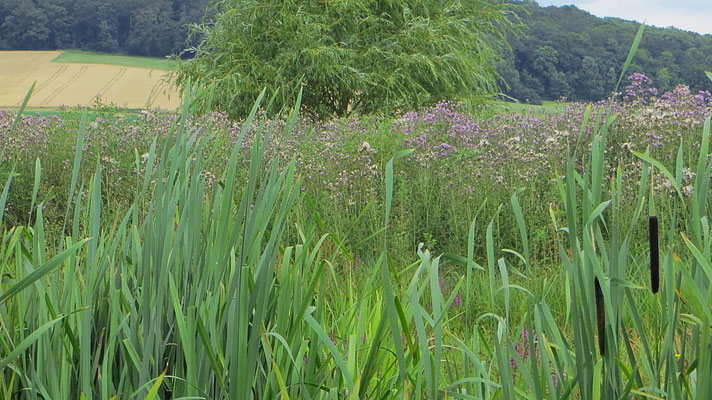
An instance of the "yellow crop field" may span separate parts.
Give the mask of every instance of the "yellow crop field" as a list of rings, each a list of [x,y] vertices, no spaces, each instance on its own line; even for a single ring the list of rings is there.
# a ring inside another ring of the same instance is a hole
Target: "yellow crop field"
[[[60,55],[61,51],[0,51],[0,107],[15,107],[20,105],[33,82],[37,82],[28,106],[42,108],[55,108],[64,106],[91,105],[99,95],[104,104],[113,103],[126,108],[159,108],[172,110],[179,106],[180,100],[179,94],[165,82],[165,71],[113,65],[70,63],[52,63],[53,59]]]

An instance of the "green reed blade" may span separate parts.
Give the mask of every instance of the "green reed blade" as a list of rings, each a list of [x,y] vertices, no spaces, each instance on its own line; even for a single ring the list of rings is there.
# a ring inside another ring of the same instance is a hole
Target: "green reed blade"
[[[0,229],[2,229],[2,226],[5,209],[8,196],[13,177],[18,176],[14,171],[9,174],[7,179],[3,188],[2,194],[0,194]]]
[[[528,273],[530,273],[530,252],[529,243],[526,224],[525,223],[522,210],[518,199],[518,195],[524,191],[524,188],[520,188],[515,191],[515,193],[511,196],[510,200],[515,216],[519,230],[525,261],[525,265]]]
[[[41,173],[42,169],[40,160],[38,157],[35,161],[35,169],[33,185],[31,202],[30,206],[30,210],[34,210],[40,185],[41,179]],[[28,216],[28,221],[27,225],[31,225],[31,216],[32,215]]]
[[[78,180],[83,152],[84,142],[88,112],[86,107],[84,107],[81,118],[79,129],[77,133],[77,138],[75,146],[75,150],[70,187],[68,194],[67,205],[61,231],[64,233],[72,205],[75,205],[73,200]]]
[[[75,244],[53,257],[43,265],[33,271],[21,280],[13,285],[0,296],[0,304],[3,304],[23,290],[59,267],[67,258],[76,253],[89,239],[85,239]]]
[[[632,151],[633,154],[645,162],[654,166],[666,176],[669,181],[673,186],[680,200],[684,202],[684,200],[680,191],[680,187],[672,173],[661,163],[653,158],[646,154],[641,153],[634,151]]]
[[[399,324],[396,310],[394,290],[391,283],[390,274],[388,268],[387,237],[390,218],[393,190],[393,164],[395,160],[406,156],[413,152],[413,150],[404,150],[396,153],[389,161],[386,166],[386,175],[385,173],[386,187],[385,220],[383,226],[387,229],[384,233],[383,250],[380,260],[380,266],[382,274],[387,314],[389,319],[392,338],[399,367],[399,377],[400,381],[405,381],[406,377],[406,364],[403,346],[400,339],[403,335],[402,328]]]
[[[623,66],[617,83],[614,89],[614,92],[618,92],[618,90],[627,70],[630,66],[632,62],[634,56],[642,39],[643,33],[645,28],[645,24],[641,24],[637,32],[630,50],[625,62]]]
[[[31,86],[22,102],[17,114],[10,129],[10,133],[8,134],[12,137],[21,118],[27,105],[36,85],[37,81],[34,81]]]
[[[0,360],[0,372],[11,363],[16,360],[16,358],[32,345],[53,326],[67,317],[82,311],[85,309],[80,309],[66,314],[64,314],[57,318],[49,321],[43,324],[29,335],[12,350],[4,359]]]
[[[314,318],[308,311],[304,318],[305,320],[316,333],[324,346],[326,346],[342,374],[349,391],[353,391],[354,385],[353,379],[339,351],[331,341],[331,340],[320,324]]]

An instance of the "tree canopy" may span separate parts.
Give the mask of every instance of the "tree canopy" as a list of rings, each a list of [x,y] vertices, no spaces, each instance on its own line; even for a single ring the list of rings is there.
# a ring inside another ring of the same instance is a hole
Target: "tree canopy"
[[[282,103],[294,98],[291,90],[301,81],[305,86],[305,105],[317,113],[332,114],[410,109],[446,98],[458,98],[476,92],[496,92],[493,76],[504,94],[522,101],[556,100],[561,97],[578,101],[596,101],[610,96],[639,24],[615,18],[599,18],[573,6],[541,7],[531,0],[481,0],[369,1],[323,0],[304,2],[293,0],[0,0],[0,50],[35,50],[76,49],[147,56],[162,56],[181,53],[182,58],[197,56],[196,60],[181,64],[180,77],[208,85],[216,83],[216,105],[238,116],[263,88],[282,88],[278,100]],[[662,93],[684,83],[696,92],[710,88],[704,72],[712,67],[712,35],[701,35],[672,28],[648,27],[629,71],[647,75]],[[523,23],[516,34],[501,34],[518,21]]]
[[[594,101],[606,98],[614,88],[631,44],[640,24],[616,18],[599,18],[574,6],[552,7],[542,7],[530,0],[520,1],[510,0],[520,8],[515,9],[523,24],[522,35],[507,37],[511,48],[503,48],[496,68],[502,78],[506,94],[521,101],[555,100],[561,97],[578,101]],[[705,90],[710,87],[704,71],[712,67],[712,35],[702,35],[673,28],[647,27],[629,72],[643,74],[653,79],[653,85],[663,92],[673,89],[679,84],[685,84],[695,91]]]
[[[190,80],[204,86],[215,85],[214,104],[233,115],[244,115],[264,87],[276,94],[277,107],[293,101],[293,92],[300,83],[304,89],[302,105],[307,112],[321,116],[345,115],[351,112],[384,112],[413,108],[434,103],[440,100],[468,97],[475,93],[491,93],[497,90],[494,42],[502,39],[510,25],[511,5],[489,0],[411,0],[397,1],[337,0],[304,2],[292,0],[212,0],[217,12],[214,22],[194,27],[193,34],[203,39],[191,51],[195,57],[181,62],[178,75],[180,83]]]
[[[200,21],[207,10],[208,0],[0,0],[0,50],[48,50],[73,48],[111,53],[121,53],[146,56],[164,56],[179,52],[185,47],[188,33],[188,24]]]

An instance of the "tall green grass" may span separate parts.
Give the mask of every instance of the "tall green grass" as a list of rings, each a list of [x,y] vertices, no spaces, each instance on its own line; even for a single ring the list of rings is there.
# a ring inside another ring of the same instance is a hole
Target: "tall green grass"
[[[711,388],[712,246],[707,205],[712,162],[709,158],[710,118],[704,124],[691,205],[687,208],[680,193],[683,167],[688,164],[679,151],[674,172],[645,153],[635,153],[645,163],[632,220],[618,219],[622,203],[621,171],[605,188],[605,145],[613,114],[591,116],[595,131],[590,149],[578,166],[571,160],[557,188],[565,211],[565,222],[552,213],[569,307],[562,317],[555,314],[545,300],[521,284],[532,271],[528,228],[515,192],[510,202],[517,224],[521,249],[497,249],[492,232],[503,207],[494,215],[479,215],[470,224],[467,255],[434,255],[421,246],[412,265],[393,264],[391,215],[395,165],[410,152],[398,151],[386,165],[384,225],[373,234],[380,240],[380,257],[365,273],[334,267],[338,254],[348,252],[341,238],[328,234],[317,238],[308,227],[292,226],[291,212],[306,202],[293,160],[264,160],[265,145],[277,135],[289,135],[299,108],[299,98],[282,132],[256,118],[258,107],[272,103],[259,96],[218,184],[209,189],[201,172],[211,132],[185,129],[191,102],[190,90],[167,145],[160,150],[154,142],[130,210],[116,217],[102,196],[102,171],[98,163],[90,181],[79,180],[86,113],[78,137],[62,237],[47,237],[38,187],[42,177],[41,159],[36,163],[31,220],[5,231],[0,242],[0,396],[5,398],[112,399],[118,398],[173,399],[436,399],[514,399],[709,398]],[[662,231],[660,292],[655,296],[630,273],[648,261],[630,258],[634,231],[647,215],[657,215],[651,180],[668,178],[677,190],[672,214],[658,216]],[[241,144],[252,121],[260,126],[251,150],[247,183],[238,183]],[[440,288],[441,266],[446,262],[461,263],[463,272],[451,294]],[[452,305],[461,291],[467,305],[475,297],[487,297],[486,308],[455,311]],[[522,292],[528,300],[525,316],[513,312],[513,297]],[[12,177],[11,173],[0,196],[0,223]],[[297,243],[286,243],[286,228],[297,230]],[[476,226],[484,219],[487,227],[484,238],[476,237]],[[485,241],[486,254],[475,254],[475,241]],[[661,322],[650,328],[643,321],[656,318]],[[651,308],[656,316],[642,314]]]

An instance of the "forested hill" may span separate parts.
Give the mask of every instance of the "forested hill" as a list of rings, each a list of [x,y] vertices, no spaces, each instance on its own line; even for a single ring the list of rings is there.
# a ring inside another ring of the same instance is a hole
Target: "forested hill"
[[[614,87],[639,25],[634,22],[613,18],[599,18],[572,6],[542,8],[534,1],[507,0],[521,8],[517,12],[523,24],[522,34],[509,36],[510,49],[505,45],[500,46],[502,57],[496,68],[509,88],[504,93],[518,100],[536,103],[542,100],[554,100],[564,97],[570,100],[590,101],[606,98]],[[201,21],[210,0],[0,0],[0,50],[31,50],[80,49],[103,52],[162,57],[185,49],[188,24]],[[629,73],[638,72],[650,77],[659,91],[667,91],[682,83],[689,85],[693,91],[711,89],[703,71],[712,69],[712,35],[702,35],[670,28],[666,29],[648,27]]]
[[[524,24],[522,36],[511,35],[509,41],[512,49],[502,49],[503,58],[498,65],[498,71],[511,88],[505,93],[521,101],[555,100],[564,97],[570,100],[599,100],[608,96],[614,87],[640,24],[615,18],[599,18],[574,6],[552,7],[542,8],[532,1],[513,1],[525,10],[517,12]],[[711,89],[704,71],[712,69],[712,35],[703,35],[672,28],[665,29],[647,26],[629,73],[638,72],[650,77],[660,92],[669,90],[680,84],[686,84],[694,91]]]
[[[79,49],[111,53],[120,53],[147,56],[162,56],[179,52],[185,48],[188,24],[200,21],[208,5],[209,0],[0,0],[0,50],[34,50]]]

